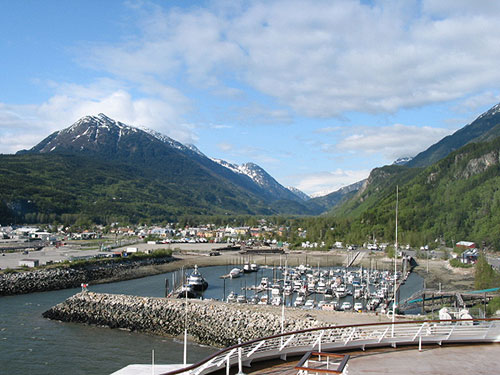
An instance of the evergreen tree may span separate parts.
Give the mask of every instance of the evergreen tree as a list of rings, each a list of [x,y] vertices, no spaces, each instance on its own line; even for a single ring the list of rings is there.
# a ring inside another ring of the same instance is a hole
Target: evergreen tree
[[[500,276],[492,267],[487,261],[485,255],[481,253],[475,266],[475,275],[474,286],[476,290],[486,289],[498,286],[500,283]]]

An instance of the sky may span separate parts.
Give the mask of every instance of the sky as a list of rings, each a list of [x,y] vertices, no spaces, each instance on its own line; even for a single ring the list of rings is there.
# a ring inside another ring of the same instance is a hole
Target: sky
[[[500,101],[500,2],[485,0],[416,0],[346,1],[342,0],[210,1],[26,0],[22,1],[0,0],[0,153],[7,154],[30,148],[53,132],[68,127],[83,116],[101,113],[129,125],[150,127],[183,143],[194,144],[207,156],[239,164],[249,162],[258,164],[285,186],[294,186],[309,194],[327,193],[366,178],[372,169],[389,164],[401,157],[413,156],[467,124]]]

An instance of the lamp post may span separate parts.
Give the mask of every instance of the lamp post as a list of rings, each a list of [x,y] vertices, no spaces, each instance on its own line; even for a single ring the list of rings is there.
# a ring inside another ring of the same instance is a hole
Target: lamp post
[[[395,217],[396,221],[395,230],[395,241],[394,264],[394,288],[393,286],[394,293],[393,300],[392,319],[392,323],[396,322],[395,321],[396,306],[397,278],[397,262],[398,240],[398,186],[396,186],[396,213]],[[394,336],[394,323],[392,326],[392,336]]]

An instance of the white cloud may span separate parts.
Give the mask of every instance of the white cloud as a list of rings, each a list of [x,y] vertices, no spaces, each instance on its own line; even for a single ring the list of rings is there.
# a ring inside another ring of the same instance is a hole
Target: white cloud
[[[371,127],[359,127],[350,130],[350,134],[333,146],[329,145],[324,147],[327,152],[334,152],[338,150],[359,154],[359,153],[368,155],[379,154],[390,162],[395,160],[401,157],[414,156],[451,133],[449,129],[426,127],[421,127],[398,124],[375,128]]]
[[[289,176],[288,179],[298,181],[293,185],[307,194],[313,196],[324,195],[336,191],[341,188],[362,180],[369,176],[370,170],[348,170],[336,169],[338,170],[312,173],[293,176]]]
[[[189,106],[185,98],[180,95],[175,96],[178,91],[156,85],[157,90],[161,91],[162,95],[134,99],[125,87],[114,81],[108,80],[101,80],[86,86],[71,84],[55,85],[56,94],[43,103],[36,105],[8,105],[0,102],[0,133],[2,140],[0,147],[1,152],[12,153],[22,148],[30,148],[54,131],[66,128],[83,116],[104,113],[110,117],[133,126],[143,126],[154,129],[184,143],[194,143],[197,139],[194,126],[184,121],[182,115],[188,110]]]
[[[174,82],[180,75],[196,86],[218,90],[231,89],[233,81],[248,86],[275,99],[302,115],[317,117],[338,116],[348,111],[391,112],[403,108],[453,100],[496,87],[500,84],[500,71],[497,64],[500,59],[500,34],[498,28],[500,13],[495,2],[446,1],[446,6],[441,0],[417,2],[376,1],[369,5],[351,1],[317,1],[279,0],[242,3],[228,7],[218,2],[211,3],[208,8],[190,7],[184,9],[162,10],[156,6],[152,10],[142,9],[142,36],[117,45],[101,45],[85,51],[87,62],[96,68],[133,82],[153,79]]]
[[[473,113],[476,117],[479,110],[485,106],[492,106],[500,101],[500,95],[496,94],[491,91],[487,91],[480,94],[469,97],[461,101],[460,103],[453,107],[453,110],[458,113]]]
[[[228,143],[222,142],[223,143],[218,143],[217,146],[219,149],[225,152],[232,151],[234,147],[233,145]]]

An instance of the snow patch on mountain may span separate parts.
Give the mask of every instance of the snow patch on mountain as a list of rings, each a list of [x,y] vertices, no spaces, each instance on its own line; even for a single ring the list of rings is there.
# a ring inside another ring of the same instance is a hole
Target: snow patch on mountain
[[[289,190],[294,194],[304,201],[307,201],[311,199],[311,197],[299,189],[295,187],[291,186],[287,186],[289,187],[285,187]]]
[[[482,117],[488,116],[492,116],[498,113],[500,113],[500,103],[498,103],[486,112],[480,115],[477,119],[484,118]]]
[[[232,172],[248,176],[251,179],[259,186],[264,187],[268,185],[268,179],[266,176],[267,173],[260,167],[253,163],[247,163],[240,165],[230,163],[226,161],[220,159],[212,158],[211,160],[231,170]]]

